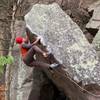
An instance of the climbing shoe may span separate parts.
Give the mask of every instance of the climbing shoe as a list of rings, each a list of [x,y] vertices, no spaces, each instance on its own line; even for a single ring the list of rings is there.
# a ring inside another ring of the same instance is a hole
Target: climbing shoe
[[[50,68],[56,68],[60,66],[60,64],[58,64],[54,63],[50,65]]]

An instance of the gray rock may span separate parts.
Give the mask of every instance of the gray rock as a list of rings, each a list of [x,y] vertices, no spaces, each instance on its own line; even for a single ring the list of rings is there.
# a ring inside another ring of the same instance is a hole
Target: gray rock
[[[73,22],[69,16],[65,14],[59,6],[55,3],[50,5],[37,4],[33,6],[31,10],[25,17],[26,24],[34,34],[38,35],[42,37],[42,41],[41,42],[46,46],[48,50],[52,52],[57,60],[62,63],[67,68],[63,69],[68,72],[71,77],[78,82],[83,81],[84,84],[95,83],[96,83],[100,85],[100,64],[96,55],[96,51],[93,49],[92,45],[89,44],[79,27]]]
[[[97,0],[97,1],[89,6],[88,10],[89,12],[93,11],[93,15],[89,22],[86,26],[86,28],[97,29],[99,30],[96,35],[94,39],[93,40],[92,44],[94,45],[95,49],[96,50],[99,57],[100,59],[100,37],[99,39],[100,35],[100,12],[99,14],[100,10],[100,0]]]
[[[92,17],[86,26],[86,28],[88,28],[99,29],[100,27],[100,1],[98,0],[98,1],[90,5],[89,9],[88,7],[89,12],[93,11],[93,16]]]
[[[100,60],[100,30],[99,30],[94,39],[92,43],[94,45],[95,49],[96,50]]]
[[[95,47],[97,51],[100,50],[100,30],[99,30],[94,39],[93,42],[92,42]]]

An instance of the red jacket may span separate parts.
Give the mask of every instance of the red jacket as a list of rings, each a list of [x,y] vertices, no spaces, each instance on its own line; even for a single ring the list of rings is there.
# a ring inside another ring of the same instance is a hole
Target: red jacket
[[[28,49],[27,48],[23,48],[21,44],[20,46],[20,49],[22,57],[23,58],[24,58],[28,51]]]

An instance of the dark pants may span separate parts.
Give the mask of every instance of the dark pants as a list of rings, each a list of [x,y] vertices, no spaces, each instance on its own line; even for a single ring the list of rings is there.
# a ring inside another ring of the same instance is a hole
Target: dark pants
[[[32,66],[37,67],[47,67],[48,69],[49,65],[49,64],[38,61],[35,61],[34,56],[36,52],[42,54],[45,52],[41,50],[38,46],[35,45],[33,46],[29,49],[27,53],[23,59],[24,62],[27,66],[34,67]]]

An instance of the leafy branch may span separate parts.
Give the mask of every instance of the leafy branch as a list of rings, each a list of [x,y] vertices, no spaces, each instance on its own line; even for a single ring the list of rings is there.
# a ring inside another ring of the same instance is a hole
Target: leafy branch
[[[15,61],[14,60],[13,56],[0,56],[0,74],[2,74],[4,70],[4,66],[7,64],[11,64]]]

